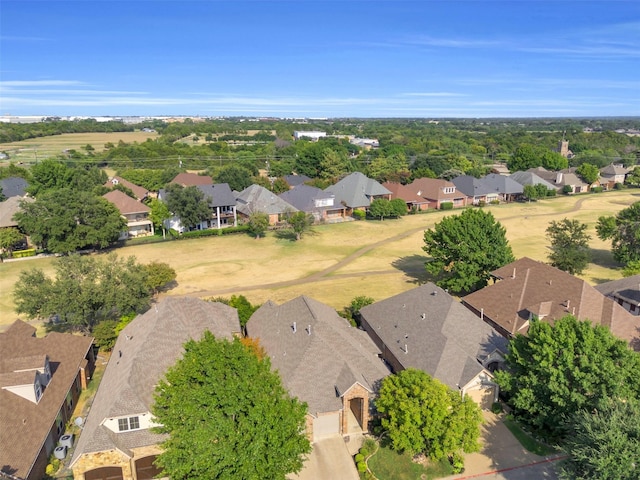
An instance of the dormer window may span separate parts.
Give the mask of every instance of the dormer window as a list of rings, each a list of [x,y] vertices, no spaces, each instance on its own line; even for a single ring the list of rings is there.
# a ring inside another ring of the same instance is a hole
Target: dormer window
[[[41,386],[39,382],[36,382],[35,385],[35,398],[37,404],[42,396],[42,390]]]
[[[128,417],[118,419],[118,429],[120,432],[140,429],[140,424],[138,416],[134,416]]]
[[[447,194],[451,194],[455,193],[455,187],[444,187],[444,193]]]

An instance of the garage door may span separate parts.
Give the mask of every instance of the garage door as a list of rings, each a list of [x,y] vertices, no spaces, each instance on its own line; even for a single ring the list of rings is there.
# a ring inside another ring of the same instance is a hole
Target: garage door
[[[123,480],[122,467],[104,467],[89,471],[84,474],[86,480]]]
[[[466,393],[483,409],[490,410],[494,401],[495,387],[491,386],[486,386],[478,389],[468,390]]]
[[[153,463],[156,459],[155,455],[143,458],[142,458],[135,461],[135,465],[137,474],[137,480],[149,480],[153,479],[161,473],[161,470],[156,467]]]
[[[320,416],[314,420],[313,425],[314,442],[321,438],[330,435],[338,434],[340,432],[339,423],[339,412],[334,414]]]

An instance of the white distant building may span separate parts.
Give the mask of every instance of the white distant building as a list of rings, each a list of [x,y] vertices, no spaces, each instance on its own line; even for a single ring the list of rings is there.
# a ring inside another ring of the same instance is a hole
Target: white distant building
[[[318,141],[319,138],[326,137],[326,132],[316,131],[294,131],[294,138],[295,140],[299,140],[302,138],[307,138],[313,141]]]

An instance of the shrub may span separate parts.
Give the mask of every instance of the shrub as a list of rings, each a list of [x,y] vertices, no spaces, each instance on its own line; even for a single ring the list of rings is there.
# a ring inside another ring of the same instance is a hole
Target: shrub
[[[486,201],[482,200],[480,200],[477,205],[477,206],[482,207],[486,206]]]
[[[497,414],[502,412],[503,410],[502,404],[498,402],[494,402],[491,407],[491,409],[492,413]]]
[[[362,447],[366,449],[370,452],[374,452],[376,450],[377,444],[375,440],[371,438],[367,438],[364,442]]]
[[[626,187],[622,184],[623,183],[617,182],[614,185],[614,189],[616,190],[620,190]]]
[[[364,461],[362,462],[358,462],[357,464],[357,468],[358,472],[363,473],[367,471],[367,465]]]
[[[36,250],[37,249],[34,248],[30,249],[22,250],[18,251],[14,251],[12,254],[12,258],[22,258],[26,257],[35,256],[36,254]]]
[[[457,474],[460,473],[464,472],[464,459],[462,455],[456,452],[452,454],[449,458],[452,467],[453,473]]]
[[[359,450],[359,454],[363,456],[364,458],[368,457],[370,453],[368,449],[364,447],[363,447]]]
[[[453,208],[453,203],[451,202],[444,202],[440,204],[440,210],[452,210]]]
[[[573,193],[573,189],[572,186],[568,185],[565,185],[562,189],[562,193],[565,194],[569,194]]]
[[[598,187],[593,187],[591,188],[591,192],[595,193],[599,193],[603,192],[604,188],[601,186],[596,186]]]
[[[496,205],[500,204],[500,200],[495,199],[495,200],[490,201],[491,206],[492,205]]]
[[[366,212],[359,210],[354,210],[352,216],[357,220],[362,220],[366,218]]]
[[[360,453],[359,453],[355,455],[354,459],[356,463],[356,464],[364,461],[365,457]]]

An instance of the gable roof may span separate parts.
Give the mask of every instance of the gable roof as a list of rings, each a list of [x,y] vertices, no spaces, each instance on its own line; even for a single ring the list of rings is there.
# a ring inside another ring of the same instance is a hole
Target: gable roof
[[[35,329],[18,319],[4,332],[0,335],[0,468],[19,478],[25,478],[29,475],[40,452],[55,422],[56,417],[75,381],[80,368],[85,365],[85,359],[94,340],[90,337],[52,332],[42,338],[35,338]],[[14,367],[27,361],[44,358],[48,356],[52,372],[51,378],[38,402],[34,403],[11,392],[4,387],[12,386],[15,380]]]
[[[566,185],[578,186],[583,187],[589,186],[584,182],[574,173],[576,169],[566,169],[558,171],[549,171],[542,167],[537,167],[526,170],[530,172],[534,173],[545,180],[554,185],[554,188],[559,189]]]
[[[298,209],[276,195],[276,194],[261,186],[253,184],[236,195],[236,207],[239,212],[248,216],[256,212],[260,212],[272,215],[284,213],[289,211],[293,212],[298,211]]]
[[[464,198],[465,194],[456,191],[456,185],[448,180],[428,178],[423,178],[415,179],[411,184],[407,185],[408,188],[416,192],[416,194],[428,200],[443,201]],[[446,193],[446,189],[453,189],[454,191],[450,193]]]
[[[610,164],[604,167],[599,170],[601,175],[606,176],[626,175],[630,170],[622,165],[618,164]]]
[[[306,296],[301,296],[279,306],[270,301],[262,305],[252,316],[246,326],[248,335],[257,339],[270,357],[273,368],[279,371],[284,384],[290,393],[308,404],[310,414],[336,411],[342,408],[341,396],[357,382],[371,391],[376,391],[377,383],[390,372],[377,356],[380,352],[366,333],[351,326],[330,307]]]
[[[184,187],[191,186],[206,185],[210,185],[214,183],[211,177],[204,175],[199,175],[195,173],[190,173],[184,172],[179,174],[169,183],[174,183],[182,185]]]
[[[152,210],[147,205],[132,198],[120,190],[113,190],[103,195],[104,198],[116,206],[122,215],[141,213],[148,213]]]
[[[221,183],[219,184],[196,185],[196,187],[201,191],[208,200],[209,206],[212,208],[226,206],[236,206],[236,200],[234,195],[227,183]]]
[[[289,175],[285,175],[283,178],[290,187],[295,187],[303,184],[313,179],[305,175],[301,174],[291,174]]]
[[[330,210],[338,208],[345,208],[340,205],[336,206],[334,193],[326,192],[319,188],[304,184],[300,184],[291,189],[280,194],[279,197],[297,209],[308,213],[317,212],[325,210]],[[320,206],[316,206],[316,200],[330,200],[331,205]]]
[[[452,179],[452,181],[459,191],[470,197],[483,196],[493,193],[488,184],[470,175],[462,175]]]
[[[635,317],[611,299],[605,296],[581,279],[549,265],[525,257],[492,272],[493,276],[501,281],[463,297],[462,302],[478,314],[480,313],[494,323],[508,335],[527,334],[530,316],[535,314],[541,320],[552,324],[557,320],[570,314],[581,320],[589,319],[592,323],[605,326],[616,336],[628,342],[633,346],[638,346],[640,334],[640,317]]]
[[[207,302],[196,298],[186,297],[167,297],[152,309],[137,317],[123,329],[116,343],[73,455],[72,464],[83,454],[115,449],[126,452],[131,448],[156,444],[167,437],[152,432],[147,429],[115,434],[101,424],[105,418],[150,412],[152,406],[155,386],[169,368],[183,355],[185,342],[191,339],[199,340],[207,329],[216,337],[231,339],[240,329],[237,311],[233,308],[220,303]]]
[[[523,186],[508,176],[496,174],[489,174],[480,179],[487,187],[490,191],[510,195],[520,194],[523,193]]]
[[[20,202],[31,202],[36,201],[30,197],[23,197],[13,196],[15,197],[10,197],[6,200],[0,203],[0,228],[9,227],[15,227],[19,225],[13,218],[15,214],[21,210],[20,206]]]
[[[354,172],[339,181],[334,185],[327,187],[324,191],[333,193],[336,198],[336,203],[340,204],[344,203],[347,207],[353,208],[370,206],[371,197],[391,194],[391,192],[376,181],[359,172]]]
[[[407,203],[418,204],[423,203],[427,203],[426,199],[417,194],[415,190],[410,188],[406,185],[404,185],[398,182],[391,182],[387,181],[382,184],[382,186],[391,192],[391,200],[399,198],[403,200]]]
[[[594,288],[607,297],[619,298],[640,308],[640,274],[600,284]]]
[[[145,188],[137,185],[129,181],[118,176],[114,176],[108,180],[105,186],[109,188],[113,188],[114,186],[119,184],[131,190],[138,200],[142,200],[149,195],[149,191]]]
[[[535,173],[530,171],[518,171],[508,176],[523,186],[530,185],[534,185],[543,184],[547,189],[554,190],[556,189],[556,186],[545,180],[541,177]]]
[[[480,363],[497,350],[504,354],[507,350],[507,340],[466,308],[445,291],[430,282],[419,287],[364,307],[360,311],[363,320],[381,341],[403,367],[420,369],[454,389],[461,388],[486,369]]]
[[[6,198],[10,198],[15,196],[19,197],[23,197],[25,195],[25,191],[29,184],[26,180],[20,177],[7,177],[7,178],[0,180],[0,189]]]

